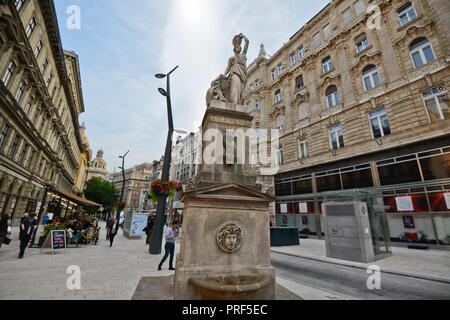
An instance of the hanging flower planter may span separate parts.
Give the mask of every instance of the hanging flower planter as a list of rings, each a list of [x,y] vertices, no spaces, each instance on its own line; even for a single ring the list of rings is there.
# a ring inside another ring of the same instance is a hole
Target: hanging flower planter
[[[166,195],[172,198],[175,191],[181,191],[181,184],[178,183],[174,181],[163,182],[159,179],[154,181],[151,185],[150,192],[150,198],[152,202],[152,203],[156,203],[158,199],[158,197],[162,195]]]

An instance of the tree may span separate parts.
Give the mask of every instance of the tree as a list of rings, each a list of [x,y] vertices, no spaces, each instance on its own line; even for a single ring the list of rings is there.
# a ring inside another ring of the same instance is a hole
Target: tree
[[[111,206],[113,202],[118,200],[119,196],[119,192],[115,186],[110,182],[99,177],[95,177],[86,182],[86,188],[84,192],[86,199],[93,201],[102,205],[105,209]]]

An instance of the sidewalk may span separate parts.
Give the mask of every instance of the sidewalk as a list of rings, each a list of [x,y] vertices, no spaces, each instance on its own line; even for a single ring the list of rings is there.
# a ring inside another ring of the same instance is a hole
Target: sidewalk
[[[446,250],[417,250],[400,247],[391,247],[393,256],[370,263],[361,263],[350,261],[335,259],[326,257],[325,241],[314,239],[300,239],[300,245],[292,246],[272,247],[270,251],[316,260],[364,269],[371,265],[376,265],[380,267],[382,272],[384,272],[421,278],[429,280],[435,280],[450,283],[450,251]]]

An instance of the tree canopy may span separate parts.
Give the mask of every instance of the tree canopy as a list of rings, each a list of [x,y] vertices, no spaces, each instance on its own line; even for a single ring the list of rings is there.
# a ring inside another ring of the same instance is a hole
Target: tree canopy
[[[102,205],[105,209],[111,206],[113,202],[118,200],[119,196],[119,192],[115,186],[110,182],[99,177],[95,177],[86,182],[86,188],[84,194],[87,199],[93,201]]]

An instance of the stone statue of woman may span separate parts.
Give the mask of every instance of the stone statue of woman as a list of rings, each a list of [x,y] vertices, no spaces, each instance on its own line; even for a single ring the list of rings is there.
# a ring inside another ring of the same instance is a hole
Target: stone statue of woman
[[[233,38],[233,42],[234,50],[235,55],[229,59],[227,68],[224,75],[229,77],[230,83],[228,94],[228,102],[238,104],[242,104],[242,95],[245,87],[247,75],[247,70],[246,65],[247,61],[246,54],[248,49],[249,41],[246,36],[241,33]],[[245,43],[244,49],[241,48],[242,39],[244,39]]]

